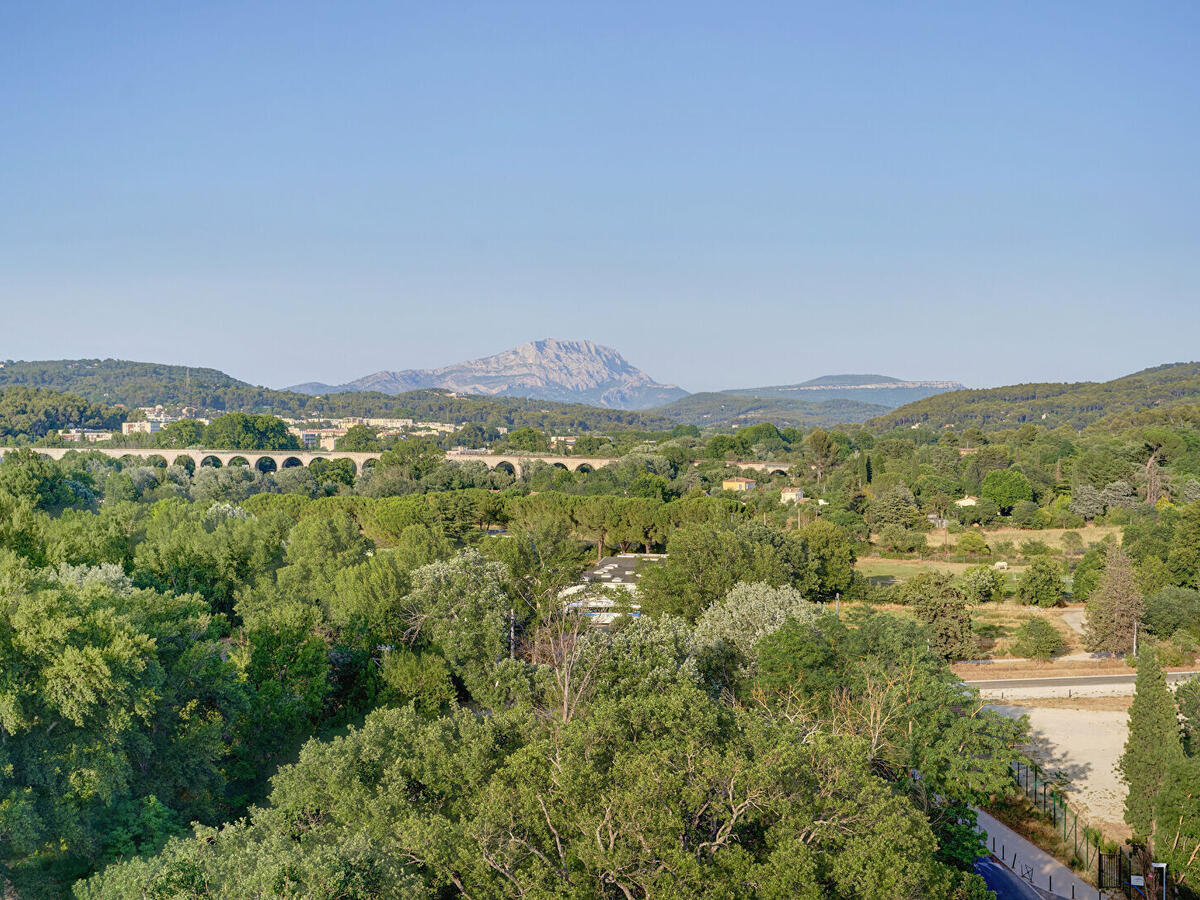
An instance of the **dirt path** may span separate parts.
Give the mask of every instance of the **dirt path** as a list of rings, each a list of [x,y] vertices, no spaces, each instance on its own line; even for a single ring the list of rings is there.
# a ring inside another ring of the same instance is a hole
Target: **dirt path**
[[[1070,609],[1061,614],[1062,621],[1068,625],[1079,635],[1084,635],[1084,624],[1086,616],[1085,610],[1081,609]]]

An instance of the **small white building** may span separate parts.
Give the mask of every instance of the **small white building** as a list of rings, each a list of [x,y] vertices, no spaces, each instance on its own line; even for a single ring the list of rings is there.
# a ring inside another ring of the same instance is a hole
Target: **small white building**
[[[805,499],[803,489],[799,487],[784,487],[781,491],[781,503],[799,503]]]

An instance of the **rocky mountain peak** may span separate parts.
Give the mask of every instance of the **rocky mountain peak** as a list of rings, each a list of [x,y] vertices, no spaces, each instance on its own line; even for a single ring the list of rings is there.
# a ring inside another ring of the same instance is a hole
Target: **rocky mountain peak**
[[[471,394],[533,397],[558,401],[587,403],[610,407],[634,409],[660,405],[684,396],[688,393],[674,385],[661,384],[630,363],[617,350],[590,341],[547,338],[530,342],[494,355],[439,368],[376,372],[347,384],[334,386],[316,383],[294,386],[293,390],[316,394],[346,391],[378,391],[396,393],[422,388],[441,388]]]

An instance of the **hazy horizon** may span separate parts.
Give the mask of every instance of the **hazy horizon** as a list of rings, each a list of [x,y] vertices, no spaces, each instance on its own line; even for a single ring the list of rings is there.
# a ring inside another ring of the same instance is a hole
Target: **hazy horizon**
[[[798,384],[823,377],[851,374],[870,374],[896,378],[903,381],[958,381],[967,389],[989,388],[1031,382],[1035,379],[1016,379],[986,384],[972,384],[950,375],[918,376],[886,371],[868,371],[862,368],[804,374],[785,382],[771,382],[759,381],[735,384],[725,384],[720,387],[694,389],[653,371],[626,356],[619,347],[611,347],[625,356],[626,360],[661,384],[679,387],[691,393],[703,393]],[[0,347],[0,361],[51,361],[59,359],[124,359],[130,362],[176,365],[198,368],[217,369],[230,376],[257,386],[280,390],[311,383],[321,383],[333,386],[345,384],[382,371],[402,371],[406,369],[435,369],[468,361],[466,357],[430,366],[397,367],[364,371],[346,378],[336,379],[309,378],[293,382],[276,384],[255,381],[241,376],[237,371],[201,362],[191,362],[162,359],[138,359],[100,355],[90,355],[78,357],[55,357],[23,358],[5,354]],[[1165,365],[1193,363],[1192,359],[1165,360],[1103,377],[1054,379],[1063,382],[1102,382],[1134,374],[1139,371]],[[572,338],[556,335],[530,339],[523,344],[553,337],[562,340],[591,340],[585,337]],[[512,347],[506,347],[471,359],[495,355]]]
[[[1052,7],[763,5],[735,10],[717,5],[325,5],[302,2],[282,6],[105,7],[70,3],[1,9],[0,102],[7,128],[0,152],[0,358],[108,357],[212,367],[255,384],[342,383],[382,369],[435,368],[552,335],[610,345],[657,380],[695,391],[801,382],[820,375],[859,372],[987,386],[1032,381],[1100,381],[1195,356],[1200,337],[1200,53],[1200,6],[1062,3]]]

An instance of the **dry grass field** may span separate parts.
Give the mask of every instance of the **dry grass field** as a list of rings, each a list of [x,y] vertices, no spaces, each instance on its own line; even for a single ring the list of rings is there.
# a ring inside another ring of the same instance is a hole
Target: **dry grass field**
[[[1067,531],[1073,531],[1079,534],[1083,541],[1084,547],[1101,541],[1110,536],[1115,536],[1116,540],[1121,541],[1121,530],[1120,526],[1089,525],[1078,529],[1053,529],[1031,530],[1012,528],[1001,528],[979,531],[990,547],[994,547],[996,543],[1009,541],[1019,548],[1023,542],[1031,540],[1041,541],[1055,550],[1063,550],[1062,535]],[[940,547],[943,536],[942,532],[935,532],[937,539],[929,538],[929,544]],[[949,534],[950,545],[955,545],[960,535]]]
[[[866,577],[877,583],[888,584],[901,582],[924,572],[941,572],[956,576],[977,563],[915,559],[895,559],[872,556],[859,558],[855,567]],[[1024,566],[1014,565],[1009,568],[1010,573],[1024,571]]]

